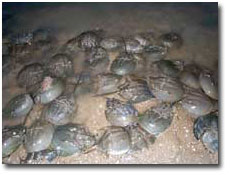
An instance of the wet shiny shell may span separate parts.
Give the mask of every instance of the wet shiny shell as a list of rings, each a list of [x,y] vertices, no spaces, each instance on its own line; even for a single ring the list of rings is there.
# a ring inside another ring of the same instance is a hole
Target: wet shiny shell
[[[57,151],[58,155],[63,156],[69,156],[76,153],[82,153],[86,151],[92,147],[95,143],[95,137],[89,132],[87,128],[82,125],[76,124],[65,124],[67,125],[62,125],[57,127],[55,130],[55,131],[51,146],[53,149]]]
[[[110,68],[111,72],[116,74],[119,75],[124,75],[129,74],[135,71],[137,65],[137,61],[135,59],[132,55],[125,53],[123,53],[119,55],[112,63]]]
[[[29,87],[41,82],[42,82],[43,79],[45,75],[44,69],[42,65],[38,63],[34,63],[26,66],[18,73],[17,81],[20,87]]]
[[[217,152],[218,150],[218,118],[216,115],[212,114],[207,114],[209,115],[202,116],[196,119],[196,120],[194,123],[194,136],[195,136],[197,140],[201,140],[207,149],[212,152]]]
[[[131,147],[129,151],[131,153],[137,151],[139,151],[143,149],[148,148],[149,145],[154,143],[156,138],[155,137],[154,135],[150,134],[142,129],[142,128],[139,127],[141,126],[132,126],[125,129],[128,131],[128,132],[130,136],[131,140]]]
[[[182,98],[181,103],[182,107],[190,113],[194,115],[196,115],[192,117],[196,117],[210,113],[213,109],[213,105],[211,101],[204,93],[195,90],[191,90],[187,92],[184,95],[183,100]]]
[[[108,127],[108,128],[104,133],[100,139],[98,143],[98,146],[99,150],[107,154],[114,155],[119,155],[127,153],[130,150],[131,146],[131,140],[129,134],[124,128],[120,127],[115,127],[111,126],[113,127]]]
[[[48,123],[49,122],[37,121],[29,128],[28,128],[25,139],[25,147],[27,152],[35,152],[47,149],[51,143],[53,137],[54,129],[53,125]]]
[[[179,68],[177,66],[173,61],[169,60],[162,60],[158,62],[157,65],[159,68],[165,75],[173,77],[178,77],[180,72]]]
[[[145,54],[144,52],[145,56],[148,61],[153,62],[158,61],[162,59],[166,56],[167,52],[167,48],[163,46],[153,45],[149,45],[151,46],[147,46],[144,48],[145,52]]]
[[[64,84],[62,80],[54,78],[54,79],[50,77],[45,77],[45,78],[41,84],[41,86],[35,94],[34,93],[35,98],[35,102],[37,103],[46,104],[52,101],[62,94],[62,93],[64,90]]]
[[[74,71],[73,68],[73,64],[71,59],[68,55],[64,54],[56,54],[56,55],[49,59],[47,65],[47,69],[51,76],[56,77],[64,78],[69,76],[73,75]]]
[[[132,53],[141,53],[143,52],[143,48],[139,41],[136,40],[132,38],[128,38],[124,39],[125,44],[124,47],[125,52]]]
[[[23,122],[26,116],[31,110],[33,106],[34,103],[30,95],[28,94],[23,94],[19,95],[10,100],[10,101],[3,110],[3,121],[6,120],[11,120],[13,124],[15,122],[18,120],[20,120],[20,122],[19,123]]]
[[[112,125],[117,126],[124,126],[131,125],[137,122],[138,119],[137,114],[138,116],[138,112],[131,104],[122,102],[120,100],[112,98],[107,98],[106,104],[106,108],[105,112],[106,118]]]
[[[8,127],[3,129],[2,132],[2,156],[4,157],[8,156],[14,152],[15,151],[16,151],[19,146],[23,143],[25,131],[26,128],[24,126],[20,125],[13,127]]]
[[[182,71],[184,72],[181,72],[180,76],[180,80],[183,84],[187,86],[195,89],[199,89],[200,88],[200,84],[199,80],[197,76],[191,72],[187,71]]]
[[[173,48],[179,48],[181,47],[183,42],[182,38],[179,34],[172,32],[171,33],[167,33],[162,35],[160,38],[161,41],[163,45],[169,48],[175,47]]]
[[[121,48],[124,44],[121,38],[117,37],[105,37],[107,38],[103,38],[100,43],[100,46],[104,48],[109,51],[113,51]]]
[[[157,136],[161,133],[165,131],[171,124],[173,117],[172,113],[172,109],[171,105],[166,103],[162,103],[156,107],[153,107],[146,111],[144,114],[140,115],[140,119],[139,123],[142,128],[151,134]]]
[[[107,73],[103,73],[105,74],[101,74],[97,75],[97,76],[94,82],[95,90],[96,95],[102,95],[112,93],[117,91],[120,84],[121,84],[122,80],[122,76],[116,75],[117,74]]]
[[[45,108],[42,115],[43,115],[44,118],[51,123],[57,125],[63,125],[69,123],[71,120],[72,115],[76,108],[75,99],[73,95],[65,95],[59,97],[50,103]]]
[[[78,47],[84,50],[90,50],[96,47],[96,46],[100,46],[99,45],[101,38],[97,33],[98,32],[91,31],[87,31],[82,33],[78,36],[77,35]]]
[[[200,75],[199,80],[201,87],[206,94],[207,95],[212,98],[217,100],[218,98],[218,87],[217,80],[215,78],[217,77],[214,77],[213,73],[210,72],[212,71],[204,70]]]
[[[135,103],[143,102],[150,99],[155,97],[154,96],[150,90],[146,81],[139,79],[134,79],[129,82],[126,83],[128,84],[120,88],[119,89],[119,95],[130,102]]]
[[[160,77],[156,78],[150,77],[149,80],[149,86],[154,96],[158,99],[165,102],[173,102],[177,101],[181,99],[184,93],[184,91],[180,82],[173,78],[167,77]]]

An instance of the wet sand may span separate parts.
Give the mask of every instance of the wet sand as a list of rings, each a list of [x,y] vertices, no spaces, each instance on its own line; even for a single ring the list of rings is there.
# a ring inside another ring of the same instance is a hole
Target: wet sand
[[[122,35],[128,35],[140,32],[153,31],[158,36],[163,33],[173,31],[180,33],[184,41],[183,46],[178,50],[172,50],[167,56],[168,59],[177,59],[195,63],[213,70],[217,70],[218,62],[218,27],[213,24],[206,25],[206,20],[215,18],[214,12],[208,10],[202,6],[185,5],[150,5],[146,4],[132,5],[123,4],[115,6],[111,4],[93,5],[80,4],[68,5],[69,4],[54,7],[43,7],[39,9],[27,10],[18,14],[15,18],[11,19],[7,24],[12,32],[16,32],[28,29],[32,30],[42,27],[48,27],[52,28],[57,39],[56,44],[60,46],[68,40],[86,30],[101,28],[111,35],[117,34]],[[86,154],[69,156],[64,158],[60,157],[52,163],[61,164],[218,164],[218,154],[211,154],[204,147],[201,142],[196,140],[193,135],[193,118],[177,104],[174,108],[174,118],[170,127],[156,139],[155,143],[148,148],[133,154],[127,154],[120,156],[110,156],[103,154],[97,150],[93,150]],[[106,120],[104,112],[105,108],[105,98],[101,97],[92,97],[92,93],[77,99],[77,103],[78,109],[72,122],[85,124],[94,133],[105,126],[109,125]],[[17,73],[23,65],[19,65],[7,76],[3,78],[3,107],[12,97],[25,91],[26,90],[18,88],[15,80]],[[21,147],[8,158],[4,161],[11,163],[19,163],[19,157],[25,157],[25,149]],[[43,106],[35,106],[29,116],[28,125],[36,118],[40,118],[40,112]],[[82,54],[73,55],[75,66],[75,71],[79,73],[81,69],[78,64],[81,60]],[[143,111],[146,110],[142,105],[138,108]],[[34,57],[31,61],[34,62],[39,58]],[[151,106],[155,103],[147,102]]]

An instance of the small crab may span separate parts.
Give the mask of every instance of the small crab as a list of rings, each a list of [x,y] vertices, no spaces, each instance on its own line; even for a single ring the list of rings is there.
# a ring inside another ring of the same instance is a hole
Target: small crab
[[[64,90],[64,84],[62,80],[54,78],[49,77],[45,77],[41,84],[41,85],[38,90],[35,91],[33,95],[34,97],[35,103],[47,104],[48,103],[52,101],[62,94],[62,93]]]
[[[112,125],[119,126],[124,126],[131,125],[137,123],[138,119],[138,112],[134,107],[132,104],[123,102],[117,99],[113,98],[107,98],[106,104],[106,108],[105,112],[106,118]]]
[[[209,114],[202,116],[198,117],[194,123],[194,135],[197,140],[201,140],[206,148],[211,152],[214,153],[214,152],[218,152],[218,119],[217,115],[213,114]]]
[[[20,87],[30,87],[39,83],[42,82],[43,79],[45,75],[44,69],[42,65],[38,63],[34,63],[29,65],[28,65],[22,68],[18,74],[17,79],[17,81]]]
[[[69,124],[57,126],[55,130],[51,145],[52,150],[56,150],[59,156],[68,156],[72,155],[76,153],[80,154],[85,152],[94,146],[96,141],[95,138],[88,130],[85,126],[79,124],[75,124],[69,123]]]
[[[59,97],[50,103],[45,108],[42,114],[45,119],[46,120],[55,125],[61,125],[69,123],[71,120],[73,112],[76,110],[76,105],[74,96],[70,94],[71,95],[64,95]]]
[[[31,110],[32,109],[34,104],[33,100],[29,94],[21,94],[17,96],[16,96],[10,100],[8,104],[4,107],[3,112],[2,110],[3,125],[14,125],[23,124],[27,115]]]
[[[153,107],[148,110],[143,114],[138,117],[140,117],[139,124],[142,128],[151,134],[157,136],[161,133],[165,131],[171,124],[173,119],[172,107],[171,104],[166,103],[163,103],[159,104],[157,105],[159,106]]]
[[[18,126],[8,127],[4,128],[2,131],[2,156],[5,157],[10,156],[13,152],[17,150],[19,146],[23,143],[24,139],[24,134],[25,136],[26,129],[25,127],[21,125],[16,125]]]

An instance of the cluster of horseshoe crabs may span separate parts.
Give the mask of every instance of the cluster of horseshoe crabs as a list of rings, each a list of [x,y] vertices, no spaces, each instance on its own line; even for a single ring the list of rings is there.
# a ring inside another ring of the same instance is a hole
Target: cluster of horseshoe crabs
[[[100,30],[93,30],[84,32],[66,42],[60,49],[42,63],[34,63],[26,65],[19,71],[16,78],[19,87],[25,88],[25,93],[14,97],[3,109],[3,158],[8,157],[23,144],[27,154],[26,158],[21,160],[20,163],[40,163],[45,160],[45,163],[50,163],[59,156],[65,157],[75,154],[85,154],[96,149],[103,154],[112,155],[131,154],[136,151],[148,148],[158,137],[163,136],[165,131],[170,127],[174,117],[173,108],[178,107],[182,108],[194,117],[194,137],[202,143],[211,153],[218,152],[218,80],[216,74],[210,70],[178,60],[171,60],[166,56],[169,50],[183,47],[183,39],[178,33],[170,32],[157,37],[153,32],[140,33],[130,36],[109,36]],[[90,93],[95,98],[104,97],[106,108],[104,112],[106,119],[110,125],[93,134],[86,126],[72,122],[77,120],[77,105],[76,101],[79,97]],[[12,37],[9,43],[5,47],[4,56],[15,54],[18,48],[33,45],[54,43],[48,31],[40,29],[36,31]],[[74,59],[71,55],[75,52],[85,52],[85,57],[83,64],[84,70],[77,73],[74,67]],[[42,112],[28,127],[27,120],[30,113],[37,105],[41,106]],[[156,103],[144,111],[139,111],[136,105],[152,100]],[[111,51],[118,53],[114,60],[110,56]],[[8,69],[6,64],[3,69]]]

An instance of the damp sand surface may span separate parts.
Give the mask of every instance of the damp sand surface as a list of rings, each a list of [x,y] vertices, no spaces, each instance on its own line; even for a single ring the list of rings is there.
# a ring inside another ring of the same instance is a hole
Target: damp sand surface
[[[113,4],[107,5],[103,4],[99,5],[77,4],[72,5],[66,4],[55,6],[45,6],[41,8],[37,8],[32,11],[28,10],[21,12],[7,22],[8,27],[11,31],[16,33],[25,30],[34,30],[43,27],[48,27],[52,29],[57,39],[56,43],[59,47],[68,40],[86,30],[101,28],[111,35],[129,35],[138,32],[152,31],[158,36],[163,33],[173,31],[178,32],[183,38],[183,45],[180,49],[169,52],[168,59],[178,59],[204,66],[213,70],[217,70],[218,66],[218,27],[215,25],[207,25],[206,20],[215,17],[213,12],[207,11],[203,6],[183,5],[151,5],[147,4],[133,5],[117,5],[117,7]],[[193,125],[194,119],[178,104],[174,106],[174,118],[170,127],[157,138],[154,144],[141,151],[120,156],[109,156],[102,153],[95,149],[85,154],[62,157],[55,159],[54,164],[218,164],[218,153],[214,154],[209,153],[204,147],[201,142],[195,139],[193,133]],[[102,97],[96,97],[90,94],[77,98],[77,110],[74,116],[73,123],[80,123],[85,124],[95,135],[100,129],[109,125],[104,115],[106,98]],[[26,91],[18,87],[16,81],[17,72],[27,63],[17,65],[13,71],[4,77],[2,86],[3,94],[2,104],[3,108],[9,100],[16,95]],[[20,158],[25,158],[25,150],[22,146],[8,158],[3,160],[7,163],[19,163]],[[30,113],[27,122],[28,127],[34,120],[39,119],[43,106],[36,105]],[[81,63],[85,53],[79,53],[71,56],[74,58],[75,73],[82,71]],[[155,101],[149,101],[136,106],[139,111],[143,112],[149,107],[155,105]],[[47,57],[37,58],[36,56],[31,58],[30,62],[34,62],[39,61]],[[114,53],[110,53],[111,58],[115,57]]]

